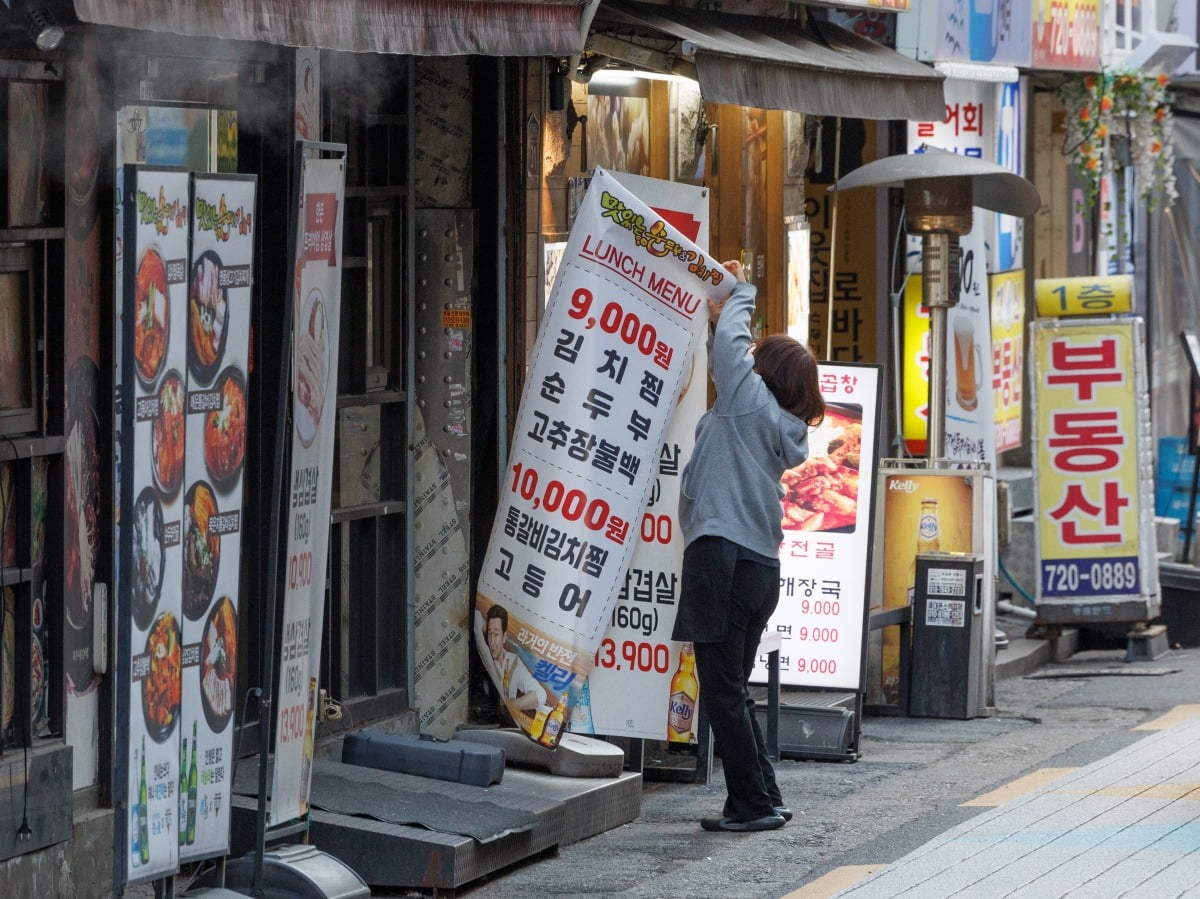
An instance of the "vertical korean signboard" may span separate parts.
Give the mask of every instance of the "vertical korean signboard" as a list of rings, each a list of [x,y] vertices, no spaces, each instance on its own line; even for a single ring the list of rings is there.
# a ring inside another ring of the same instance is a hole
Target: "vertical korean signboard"
[[[1037,592],[1039,615],[1045,621],[1075,623],[1149,620],[1159,613],[1152,488],[1153,476],[1143,322],[1138,318],[1037,321],[1032,328],[1034,387],[1034,445],[1036,449],[1036,512],[1039,573]]]
[[[652,739],[672,738],[684,742],[696,740],[696,730],[682,722],[695,722],[695,703],[686,704],[674,733],[668,731],[672,674],[681,666],[684,643],[669,640],[675,619],[684,544],[677,519],[680,476],[694,445],[695,426],[707,405],[706,355],[704,345],[698,345],[657,457],[648,504],[638,522],[634,550],[588,678],[579,687],[579,695],[572,705],[571,731]],[[709,245],[707,188],[619,173],[611,175],[698,246]],[[668,650],[667,665],[663,666],[663,646]]]
[[[122,172],[123,257],[120,414],[121,428],[120,508],[127,511],[120,529],[118,596],[118,719],[128,722],[126,745],[122,749],[128,805],[118,820],[117,834],[126,855],[125,879],[138,882],[177,870],[179,858],[179,792],[183,645],[182,616],[186,368],[189,223],[189,174],[184,171],[128,166]]]
[[[301,156],[297,203],[293,290],[293,427],[288,495],[284,602],[279,669],[276,676],[276,720],[273,774],[268,824],[273,825],[302,816],[308,807],[324,605],[335,435],[341,274],[340,259],[345,172],[343,158],[323,159]]]
[[[780,682],[786,685],[855,690],[861,688],[864,630],[868,607],[867,588],[872,542],[873,480],[878,460],[879,367],[871,365],[820,363],[820,388],[827,405],[824,422],[809,434],[810,456],[802,465],[784,472],[782,509],[784,538],[781,548],[781,590],[779,604],[767,627],[781,635]],[[765,658],[759,657],[753,679],[765,682],[768,676]]]
[[[514,720],[526,733],[554,746],[569,708],[578,701],[578,686],[591,670],[631,556],[654,481],[668,423],[682,389],[692,376],[692,356],[709,319],[706,301],[726,299],[735,282],[725,269],[602,169],[597,169],[572,230],[534,351],[516,426],[509,471],[480,577],[476,604],[477,626],[488,635],[483,662]],[[668,643],[632,642],[631,665],[663,673],[671,663]]]
[[[182,646],[182,745],[180,754],[178,832],[181,861],[222,854],[228,849],[237,659],[243,476],[247,420],[247,381],[254,237],[255,179],[251,176],[193,176],[191,231],[192,250],[186,322],[187,334],[186,449],[181,539],[183,547]]]

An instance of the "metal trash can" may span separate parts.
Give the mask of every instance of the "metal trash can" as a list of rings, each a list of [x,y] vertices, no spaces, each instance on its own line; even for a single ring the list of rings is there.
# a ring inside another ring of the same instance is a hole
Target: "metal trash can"
[[[968,719],[979,715],[978,703],[980,679],[985,673],[984,652],[988,647],[983,635],[983,559],[978,554],[930,552],[916,556],[916,582],[914,588],[909,680],[908,714],[913,717]]]

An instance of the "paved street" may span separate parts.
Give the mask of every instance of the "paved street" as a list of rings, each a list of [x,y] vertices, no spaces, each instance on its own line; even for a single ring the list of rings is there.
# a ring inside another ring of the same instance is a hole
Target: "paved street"
[[[997,682],[997,716],[971,720],[866,718],[862,757],[857,763],[781,762],[779,779],[797,817],[781,831],[744,836],[701,832],[697,819],[720,808],[722,791],[719,769],[712,785],[647,784],[639,820],[501,873],[458,894],[501,899],[533,895],[661,897],[817,897],[970,896],[1179,896],[1200,882],[1200,749],[1200,706],[1195,706],[1200,650],[1186,648],[1149,662],[1125,663],[1123,650],[1080,652],[1064,663],[1045,665],[1032,676],[1008,677]]]

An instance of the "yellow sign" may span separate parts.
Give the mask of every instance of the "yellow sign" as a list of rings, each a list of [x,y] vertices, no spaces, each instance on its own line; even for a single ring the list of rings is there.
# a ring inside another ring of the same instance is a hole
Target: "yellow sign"
[[[1025,288],[1024,271],[1016,270],[990,276],[990,300],[992,319],[992,385],[994,393],[995,448],[999,452],[1019,447],[1022,441],[1022,423],[1024,352],[1024,306]]]
[[[1035,281],[1036,310],[1039,317],[1053,317],[1083,315],[1105,315],[1132,312],[1133,290],[1133,278],[1130,274],[1104,277],[1079,277],[1055,279],[1039,279]]]
[[[1139,528],[1142,500],[1139,490],[1139,419],[1135,375],[1138,320],[1035,324],[1032,334],[1036,401],[1035,430],[1039,559],[1038,600],[1139,595],[1145,586],[1139,548]]]
[[[920,275],[910,275],[905,286],[903,313],[903,344],[901,370],[903,389],[903,435],[910,452],[919,455],[926,452],[928,433],[930,334],[929,309],[922,304],[922,279]]]
[[[452,328],[467,329],[471,327],[471,313],[469,309],[453,308],[455,309],[445,309],[442,314],[442,326],[445,328]]]

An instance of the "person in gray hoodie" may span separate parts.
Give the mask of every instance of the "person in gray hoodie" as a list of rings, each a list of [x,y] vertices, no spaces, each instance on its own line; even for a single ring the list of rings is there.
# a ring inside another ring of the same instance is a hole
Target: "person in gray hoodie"
[[[701,820],[703,829],[715,831],[751,831],[775,829],[793,816],[783,802],[756,718],[748,683],[755,664],[758,642],[779,599],[779,548],[782,542],[781,475],[808,458],[808,426],[821,423],[824,413],[816,362],[805,346],[785,335],[771,335],[752,342],[750,327],[756,293],[736,261],[723,263],[738,282],[724,305],[710,301],[709,365],[716,391],[715,404],[698,421],[694,451],[682,474],[679,520],[685,543],[680,601],[672,638],[694,643],[701,697],[722,759],[727,795],[721,816]]]

